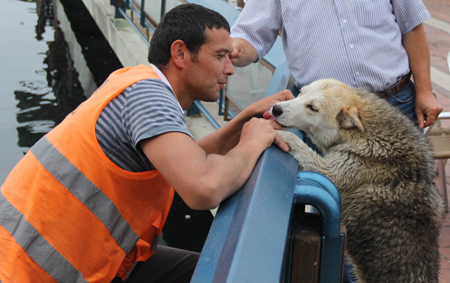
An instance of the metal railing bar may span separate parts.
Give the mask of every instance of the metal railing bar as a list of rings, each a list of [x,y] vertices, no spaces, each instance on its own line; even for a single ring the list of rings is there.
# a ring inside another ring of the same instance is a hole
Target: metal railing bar
[[[166,10],[166,2],[165,0],[161,0],[161,10],[160,19],[162,19],[165,14]]]
[[[216,129],[220,128],[220,125],[218,123],[206,109],[201,103],[200,101],[196,100],[195,99],[194,103],[197,107],[199,109],[215,128]]]
[[[130,23],[133,28],[144,41],[149,47],[150,45],[150,44],[145,36],[136,26],[133,22],[128,16],[125,11],[121,7],[117,7],[119,8],[117,9],[124,18]]]
[[[234,118],[236,115],[233,111],[229,109],[228,112],[228,117],[230,118]],[[226,108],[225,107],[225,105],[224,101],[220,101],[220,98],[217,102],[221,108],[222,109]],[[220,113],[219,111],[219,115],[224,115],[223,109]]]
[[[139,10],[135,7],[136,6],[130,5],[130,9],[134,11],[133,12],[137,14],[140,19],[140,25],[149,29],[152,34],[153,32],[154,34],[155,30],[146,20],[145,22],[145,16],[144,5],[145,1],[142,1],[141,7],[141,11],[137,11]],[[147,39],[146,41],[148,41]]]

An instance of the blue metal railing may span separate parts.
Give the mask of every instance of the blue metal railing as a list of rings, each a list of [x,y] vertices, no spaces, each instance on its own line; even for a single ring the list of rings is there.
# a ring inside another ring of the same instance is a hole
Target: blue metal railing
[[[196,269],[191,282],[195,283],[218,282],[222,283],[247,282],[290,282],[291,266],[291,229],[292,211],[295,206],[308,204],[313,206],[320,211],[321,217],[322,235],[320,267],[320,275],[319,279],[321,283],[340,282],[343,247],[343,236],[341,232],[340,213],[340,196],[334,184],[328,179],[318,173],[308,172],[298,172],[298,163],[289,155],[272,146],[260,158],[252,174],[244,186],[234,195],[222,203],[218,210],[203,249]]]
[[[246,184],[234,195],[222,203],[217,212],[203,249],[200,259],[191,282],[279,282],[283,272],[283,261],[289,228],[295,186],[297,179],[298,163],[288,154],[282,152],[272,145],[261,157]]]

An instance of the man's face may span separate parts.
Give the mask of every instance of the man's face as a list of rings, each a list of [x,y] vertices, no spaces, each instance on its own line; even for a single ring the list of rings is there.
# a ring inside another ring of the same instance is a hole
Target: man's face
[[[205,33],[208,39],[201,47],[197,55],[192,57],[187,68],[189,78],[186,83],[191,91],[194,100],[211,101],[209,102],[216,101],[219,99],[220,90],[224,89],[225,85],[227,81],[227,77],[234,74],[234,68],[228,56],[232,49],[232,46],[228,31],[222,28],[218,29],[212,28],[214,29],[206,29]]]

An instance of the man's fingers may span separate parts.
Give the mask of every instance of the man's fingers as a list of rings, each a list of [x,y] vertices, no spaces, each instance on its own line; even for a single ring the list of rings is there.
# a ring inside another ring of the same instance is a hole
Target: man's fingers
[[[416,113],[419,129],[423,129],[424,127],[424,114],[423,116],[422,112],[420,112],[416,111]]]
[[[285,94],[285,98],[287,98],[284,100],[290,100],[295,98],[291,91],[287,89],[283,91],[286,93]]]
[[[281,102],[281,101],[285,101],[290,100],[295,98],[291,91],[289,89],[285,89],[275,94],[278,96],[277,99],[278,100]]]
[[[433,113],[431,114],[427,114],[426,117],[426,121],[424,117],[424,126],[422,127],[427,127],[434,124],[439,114],[435,114],[437,113],[433,111]],[[440,113],[440,112],[441,111],[437,112]]]
[[[423,128],[426,127],[430,126],[430,125],[434,124],[434,123],[436,119],[435,120],[434,116],[430,115],[431,116],[427,116],[426,120],[424,120],[424,123]]]
[[[278,130],[282,130],[284,129],[282,125],[281,125],[277,122],[274,120],[265,120],[269,122],[269,124],[274,128],[272,129]]]
[[[275,145],[277,145],[282,151],[287,152],[289,151],[289,147],[284,141],[277,133],[274,141]]]

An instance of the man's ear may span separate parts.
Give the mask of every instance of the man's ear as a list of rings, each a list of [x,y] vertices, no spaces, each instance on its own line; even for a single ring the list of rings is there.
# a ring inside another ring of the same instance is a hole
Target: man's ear
[[[350,108],[345,108],[341,109],[341,110],[337,116],[337,119],[339,123],[342,128],[357,128],[362,131],[364,131],[364,129],[361,121],[359,117],[357,108],[355,107],[348,107]]]
[[[177,40],[172,43],[171,48],[171,57],[175,65],[180,68],[183,68],[185,62],[188,57],[187,50],[185,43],[181,40]]]

